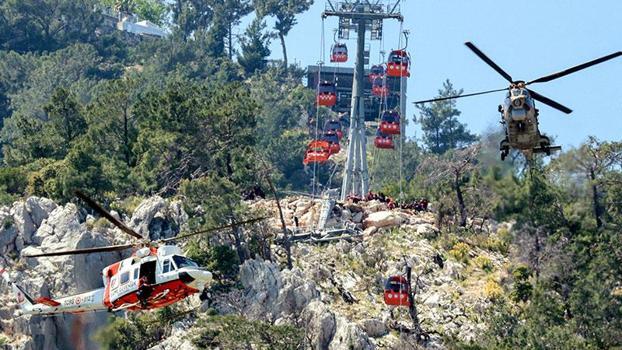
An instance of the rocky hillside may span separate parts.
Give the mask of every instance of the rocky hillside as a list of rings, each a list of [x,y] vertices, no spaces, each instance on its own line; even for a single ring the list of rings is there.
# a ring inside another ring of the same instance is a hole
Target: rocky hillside
[[[197,310],[174,324],[166,338],[153,349],[194,349],[193,340],[200,331],[200,320],[212,314],[232,314],[277,325],[290,324],[303,329],[310,347],[314,349],[403,349],[416,348],[416,340],[408,331],[412,323],[406,310],[392,310],[382,302],[383,283],[389,275],[402,273],[406,264],[411,265],[417,282],[415,298],[422,327],[431,338],[422,346],[429,349],[443,348],[453,340],[470,341],[486,330],[485,311],[502,291],[499,283],[504,280],[507,261],[501,235],[509,228],[501,225],[474,223],[483,232],[461,240],[438,234],[432,213],[387,209],[383,203],[373,201],[361,203],[337,203],[327,226],[340,227],[348,223],[364,231],[362,238],[321,245],[297,243],[292,247],[294,269],[285,269],[285,253],[280,246],[272,245],[273,261],[247,260],[240,268],[238,287],[213,292],[210,299],[202,304],[196,296],[182,304],[181,308]],[[89,247],[124,242],[125,238],[103,220],[92,217],[72,203],[60,206],[44,198],[32,197],[0,209],[0,239],[1,263],[33,294],[59,296],[102,286],[100,271],[105,265],[122,258],[121,253],[34,259],[19,259],[20,254],[28,252]],[[75,316],[13,318],[15,305],[8,287],[2,282],[0,292],[2,322],[0,326],[5,341],[11,349],[48,349],[97,348],[91,336],[113,316],[104,313]],[[126,221],[137,231],[153,238],[174,236],[183,228],[188,219],[179,202],[153,197],[142,202]],[[282,201],[286,224],[294,228],[294,217],[298,217],[301,230],[312,229],[318,218],[322,202],[299,197],[290,197]],[[250,208],[271,215],[268,223],[276,234],[281,231],[274,201],[260,200],[247,203]]]

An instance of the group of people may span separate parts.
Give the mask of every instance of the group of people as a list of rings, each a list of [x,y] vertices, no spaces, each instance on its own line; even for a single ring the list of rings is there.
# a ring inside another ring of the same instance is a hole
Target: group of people
[[[376,193],[369,191],[366,196],[363,197],[355,195],[349,195],[348,199],[355,203],[362,201],[366,201],[377,200],[383,203],[387,204],[388,209],[396,209],[394,208],[408,209],[418,211],[426,211],[428,207],[429,201],[426,199],[419,199],[408,202],[402,203],[397,202],[391,197],[381,192]]]

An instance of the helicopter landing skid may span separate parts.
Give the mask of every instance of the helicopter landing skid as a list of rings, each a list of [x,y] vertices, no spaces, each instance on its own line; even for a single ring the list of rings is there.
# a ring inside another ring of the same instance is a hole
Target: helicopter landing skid
[[[544,147],[537,147],[533,148],[533,153],[545,153],[548,155],[549,155],[553,152],[557,151],[561,151],[561,146],[546,146]]]

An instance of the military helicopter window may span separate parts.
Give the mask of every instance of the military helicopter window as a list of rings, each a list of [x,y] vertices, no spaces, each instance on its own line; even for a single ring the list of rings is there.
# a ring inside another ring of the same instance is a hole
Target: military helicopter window
[[[187,258],[180,256],[175,255],[173,258],[174,261],[177,266],[177,268],[190,267],[198,267],[197,263]]]
[[[121,274],[120,279],[120,284],[124,284],[128,282],[129,280],[129,271]]]

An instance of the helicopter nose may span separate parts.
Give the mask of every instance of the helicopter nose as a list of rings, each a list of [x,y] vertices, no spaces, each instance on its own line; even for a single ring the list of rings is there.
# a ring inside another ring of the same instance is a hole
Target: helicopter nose
[[[182,282],[186,284],[204,284],[210,282],[213,278],[212,273],[208,271],[204,270],[194,269],[187,269],[179,273],[179,277]]]

